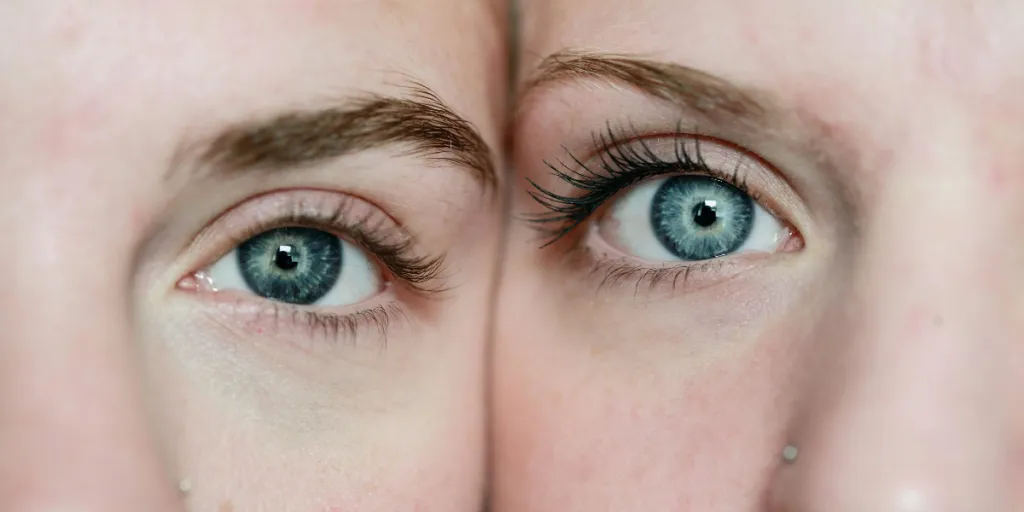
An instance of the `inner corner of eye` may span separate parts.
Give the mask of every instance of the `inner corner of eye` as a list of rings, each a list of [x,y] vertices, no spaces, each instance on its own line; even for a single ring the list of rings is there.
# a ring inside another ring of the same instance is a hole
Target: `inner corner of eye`
[[[786,253],[794,253],[802,251],[806,245],[803,235],[794,228],[785,225],[780,236],[780,242],[778,246],[777,252]]]
[[[212,281],[205,270],[199,270],[191,273],[179,279],[176,283],[176,288],[180,290],[191,292],[214,291],[213,285]]]

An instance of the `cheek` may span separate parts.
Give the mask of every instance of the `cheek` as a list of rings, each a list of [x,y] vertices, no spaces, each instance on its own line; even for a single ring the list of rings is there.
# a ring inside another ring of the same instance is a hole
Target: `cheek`
[[[663,342],[644,348],[645,340],[678,338],[678,328],[666,321],[648,322],[642,335],[636,310],[624,315],[603,313],[586,316],[605,319],[567,323],[566,316],[532,314],[544,328],[528,340],[505,330],[498,342],[498,449],[499,481],[514,489],[529,489],[544,496],[542,507],[561,502],[570,510],[580,510],[581,499],[594,509],[614,504],[613,509],[667,509],[708,510],[717,507],[747,511],[757,506],[768,475],[785,441],[782,431],[788,420],[792,352],[795,345],[790,324],[769,328],[760,321],[726,339],[698,335],[677,344]],[[611,328],[616,319],[633,327],[632,339]],[[612,346],[600,343],[610,330],[620,334]],[[701,353],[693,347],[714,343],[725,348]]]
[[[360,510],[477,510],[484,469],[481,325],[474,329],[475,338],[443,338],[424,328],[414,340],[396,333],[386,350],[367,341],[365,354],[350,346],[314,353],[293,351],[287,344],[238,336],[195,322],[190,303],[170,301],[157,312],[147,311],[144,341],[150,397],[171,468],[168,472],[190,484],[185,498],[190,509],[199,510]]]

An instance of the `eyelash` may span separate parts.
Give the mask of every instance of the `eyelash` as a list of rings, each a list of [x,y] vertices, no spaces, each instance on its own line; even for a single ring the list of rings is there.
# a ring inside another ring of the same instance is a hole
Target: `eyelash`
[[[383,267],[385,281],[398,282],[415,296],[427,298],[446,290],[439,281],[444,272],[444,255],[434,257],[417,254],[413,239],[397,226],[388,226],[383,213],[370,211],[365,214],[353,214],[361,200],[335,193],[316,191],[319,196],[331,196],[331,207],[323,207],[320,201],[293,201],[280,212],[276,212],[254,222],[250,221],[227,236],[223,244],[232,250],[249,239],[264,232],[282,227],[295,226],[321,230],[343,238],[365,251]],[[281,324],[280,319],[284,318],[294,324],[307,326],[309,336],[322,335],[328,340],[351,339],[363,328],[375,327],[386,347],[388,327],[394,319],[408,319],[403,308],[396,302],[381,304],[349,313],[337,313],[288,304],[268,299],[236,296],[231,300],[242,310],[255,312],[255,322],[275,328]],[[264,330],[261,326],[256,332],[262,334]],[[202,270],[192,275],[202,276]]]
[[[346,221],[353,209],[354,202],[347,198],[341,200],[333,210],[311,214],[306,212],[301,203],[297,203],[292,212],[275,220],[258,223],[231,238],[231,246],[235,247],[255,236],[273,229],[289,226],[305,227],[322,230],[346,239],[372,254],[392,275],[401,280],[415,292],[423,294],[437,293],[445,290],[430,284],[442,274],[444,256],[432,257],[414,254],[412,239],[396,228],[382,226],[383,222],[372,223],[369,214],[357,221]]]
[[[749,189],[739,171],[739,165],[731,173],[707,166],[701,153],[700,137],[684,133],[678,126],[674,134],[666,137],[675,141],[674,159],[666,160],[658,156],[645,141],[651,137],[633,136],[614,130],[609,124],[604,131],[593,134],[593,143],[598,161],[595,165],[588,165],[566,148],[569,157],[576,168],[560,160],[555,163],[544,161],[556,178],[583,192],[580,196],[562,195],[544,188],[532,179],[526,178],[533,190],[527,191],[532,199],[548,211],[528,216],[526,220],[534,225],[547,239],[541,247],[546,247],[557,242],[588,220],[595,211],[626,188],[651,178],[669,174],[703,174],[721,179],[733,185],[757,201],[760,197]],[[687,141],[693,141],[693,149],[687,148]]]

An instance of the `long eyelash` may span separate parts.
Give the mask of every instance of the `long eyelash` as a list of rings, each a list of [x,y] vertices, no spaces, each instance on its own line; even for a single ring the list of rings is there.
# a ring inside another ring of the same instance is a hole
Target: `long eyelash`
[[[561,160],[545,163],[557,179],[568,184],[581,193],[577,195],[562,195],[544,188],[532,179],[527,179],[532,189],[528,191],[532,199],[548,211],[543,213],[527,216],[526,220],[531,223],[548,238],[542,247],[553,244],[574,230],[610,199],[626,188],[652,177],[676,173],[695,173],[712,175],[722,178],[745,192],[749,193],[737,169],[727,172],[711,168],[706,163],[701,152],[700,138],[685,133],[679,125],[673,137],[675,149],[672,160],[666,160],[657,155],[643,138],[635,134],[635,130],[615,130],[609,123],[604,131],[593,134],[596,161],[588,165],[566,148],[571,164]]]
[[[353,201],[343,200],[331,211],[318,211],[298,202],[295,206],[292,213],[264,224],[255,224],[236,236],[232,243],[237,245],[254,236],[271,229],[286,226],[301,226],[333,232],[371,253],[397,278],[401,280],[414,291],[429,294],[439,293],[447,290],[437,282],[444,272],[444,255],[434,256],[416,254],[413,239],[402,231],[389,225],[382,219],[374,220],[374,214],[366,214],[358,218],[352,219]]]

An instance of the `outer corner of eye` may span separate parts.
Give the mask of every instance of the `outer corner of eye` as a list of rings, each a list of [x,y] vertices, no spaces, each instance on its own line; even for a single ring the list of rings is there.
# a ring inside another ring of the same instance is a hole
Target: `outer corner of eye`
[[[676,175],[643,182],[619,197],[599,222],[597,231],[605,242],[632,256],[655,262],[700,261],[746,252],[774,253],[797,251],[804,244],[798,232],[774,215],[743,190],[718,178],[701,175]]]
[[[351,305],[367,299],[381,290],[383,280],[380,269],[370,261],[365,251],[329,232],[303,227],[285,227],[265,231],[244,241],[207,268],[183,279],[181,283],[192,289],[216,291],[234,290],[252,294],[268,300],[303,306],[337,307]]]

